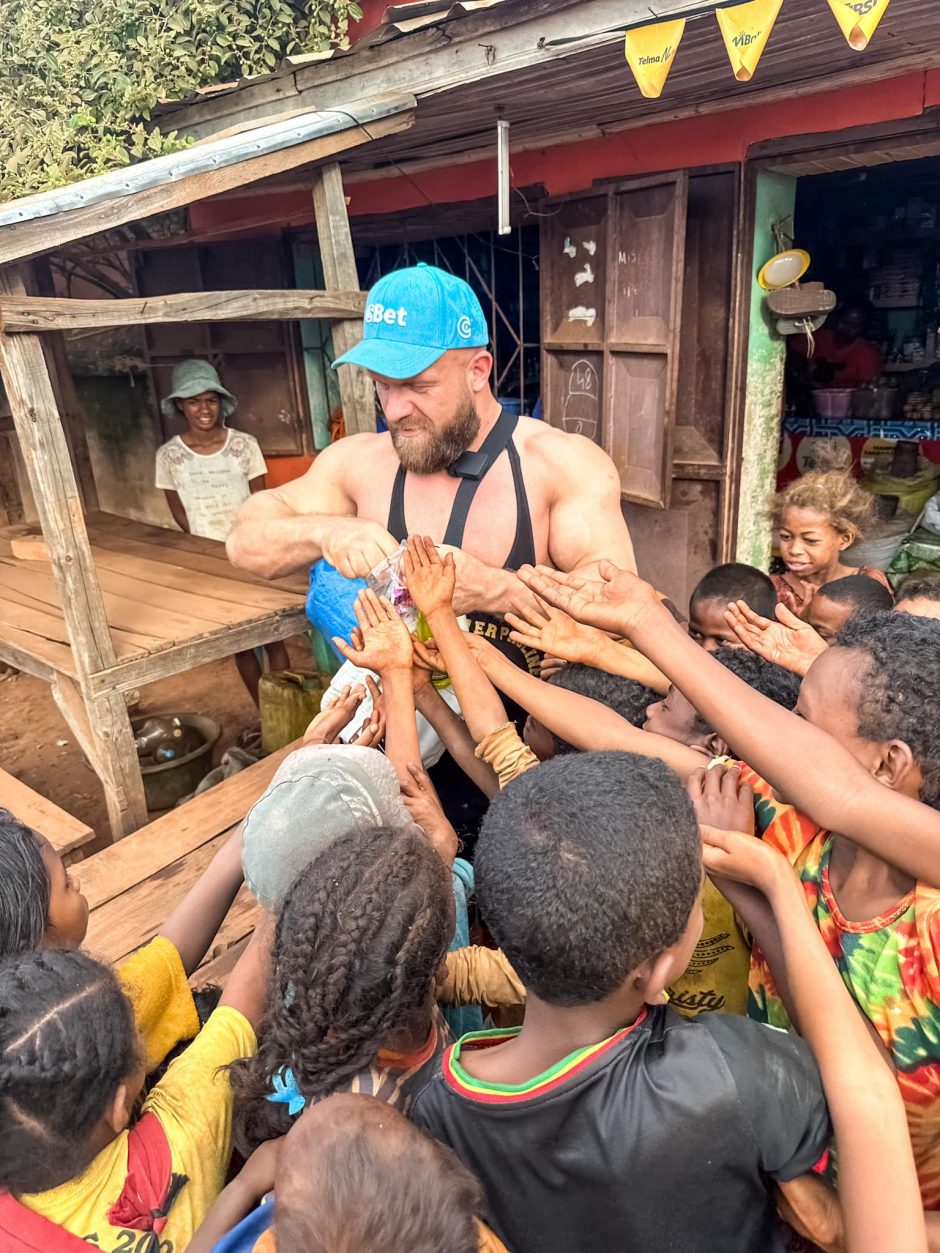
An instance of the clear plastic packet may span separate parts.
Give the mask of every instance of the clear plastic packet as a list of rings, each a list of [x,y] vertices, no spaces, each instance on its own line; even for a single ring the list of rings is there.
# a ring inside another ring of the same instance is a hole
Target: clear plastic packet
[[[406,551],[406,544],[402,541],[396,553],[386,558],[370,571],[366,579],[368,587],[378,595],[387,598],[403,620],[411,633],[416,631],[418,620],[418,612],[405,585],[402,569],[403,556]]]

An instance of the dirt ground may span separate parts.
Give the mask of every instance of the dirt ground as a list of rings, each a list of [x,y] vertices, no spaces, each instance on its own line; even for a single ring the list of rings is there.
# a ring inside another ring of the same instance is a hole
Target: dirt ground
[[[108,833],[107,817],[102,790],[53,700],[48,684],[21,672],[0,681],[0,767],[84,822],[100,835]],[[259,726],[259,714],[241,682],[233,660],[225,659],[141,688],[139,702],[132,715],[194,712],[213,718],[221,727],[221,735],[214,751],[213,766],[245,729]],[[287,641],[292,662],[299,665],[313,665],[306,639],[298,638]]]

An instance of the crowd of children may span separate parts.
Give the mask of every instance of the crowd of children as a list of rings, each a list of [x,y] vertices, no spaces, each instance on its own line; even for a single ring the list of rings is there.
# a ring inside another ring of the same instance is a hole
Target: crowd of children
[[[365,590],[342,655],[370,674],[371,711],[350,744],[338,739],[368,692],[355,687],[321,715],[156,937],[115,970],[82,950],[89,911],[78,882],[42,836],[0,811],[0,1248],[14,1252],[184,1253],[606,1253],[620,1249],[700,1253],[782,1253],[786,1250],[919,1253],[940,1245],[940,578],[914,574],[894,598],[882,579],[841,564],[864,507],[845,477],[820,471],[783,495],[776,512],[787,573],[776,579],[740,563],[712,569],[693,590],[687,622],[642,579],[603,562],[595,578],[524,566],[518,575],[530,594],[507,617],[514,643],[548,657],[542,679],[517,666],[482,636],[464,632],[454,611],[455,561],[421,536],[408,539],[403,565],[408,591],[432,638],[419,644],[390,603]],[[462,716],[438,721],[449,749],[491,798],[475,846],[466,856],[421,764],[415,710],[432,708],[434,673],[450,677]],[[264,916],[221,991],[195,1000],[187,985],[244,881]],[[523,727],[507,717],[507,701],[528,713]]]

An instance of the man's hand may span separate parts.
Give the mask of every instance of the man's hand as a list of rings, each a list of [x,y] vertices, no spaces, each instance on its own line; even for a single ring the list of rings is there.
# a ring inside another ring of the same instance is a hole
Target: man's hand
[[[545,602],[537,601],[531,605],[520,603],[514,607],[514,612],[506,614],[506,621],[512,628],[510,639],[521,646],[535,649],[563,661],[597,666],[602,651],[610,642],[609,637],[595,628],[579,622],[561,610],[549,607]]]
[[[447,545],[441,545],[437,548],[440,553],[452,555],[456,566],[456,586],[453,599],[454,614],[458,616],[474,612],[502,613],[512,601],[524,593],[514,574],[504,569],[489,566],[465,550]]]
[[[741,779],[740,772],[736,767],[716,765],[695,771],[686,779],[686,788],[695,808],[700,825],[715,828],[722,831],[733,831],[754,835],[755,822],[753,789]]]
[[[426,537],[413,536],[408,539],[402,566],[403,573],[408,591],[414,604],[428,622],[439,612],[453,612],[453,604],[457,575],[454,552],[449,550],[442,560],[432,540]]]
[[[806,674],[812,662],[829,647],[812,626],[800,619],[781,603],[776,606],[777,622],[757,614],[742,600],[727,607],[725,618],[741,642],[750,650],[767,661],[781,666],[801,676]]]
[[[346,578],[365,578],[375,566],[398,551],[399,545],[384,527],[377,522],[351,517],[335,516],[324,522],[321,534],[321,549],[323,558],[332,565]]]
[[[546,567],[523,566],[518,572],[519,579],[542,600],[566,613],[577,621],[604,631],[629,637],[632,627],[641,621],[650,610],[659,610],[660,602],[653,588],[634,574],[621,570],[608,561],[601,561],[598,568],[599,580],[589,579],[577,573],[562,573]]]
[[[413,820],[426,834],[447,865],[451,866],[458,852],[459,842],[453,827],[446,818],[435,789],[427,773],[419,765],[408,763],[408,777],[399,781],[403,800]]]
[[[356,666],[384,675],[396,671],[412,671],[412,639],[405,625],[388,600],[377,596],[369,588],[359,593],[355,603],[355,613],[358,625],[358,636],[354,631],[351,645],[338,638],[333,641],[342,656]]]

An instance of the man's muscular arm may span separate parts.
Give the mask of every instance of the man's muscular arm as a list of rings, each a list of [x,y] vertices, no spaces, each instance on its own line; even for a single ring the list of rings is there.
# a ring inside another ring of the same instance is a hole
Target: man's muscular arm
[[[586,437],[559,433],[565,443],[546,443],[545,456],[550,457],[556,493],[550,512],[549,551],[552,563],[559,570],[566,572],[578,571],[592,577],[600,560],[609,559],[635,573],[636,563],[631,537],[622,513],[620,479],[614,463],[604,451]],[[612,552],[620,553],[619,558],[609,558]]]
[[[346,471],[351,459],[363,455],[359,441],[375,437],[353,435],[322,451],[304,476],[280,487],[255,493],[241,505],[234,528],[225,544],[232,564],[270,579],[295,572],[324,557],[346,577],[364,577],[379,561],[397,551],[398,545],[381,524],[356,518],[356,505],[346,489]]]
[[[539,480],[553,484],[553,494],[549,502],[549,551],[552,564],[563,572],[582,571],[589,577],[595,576],[598,564],[614,551],[620,555],[615,561],[636,572],[632,542],[622,513],[619,477],[611,459],[596,445],[585,438],[547,428],[529,443],[528,455]],[[530,594],[511,571],[490,567],[463,550],[454,550],[458,577],[454,603],[457,614],[473,611],[503,614],[530,599]]]

